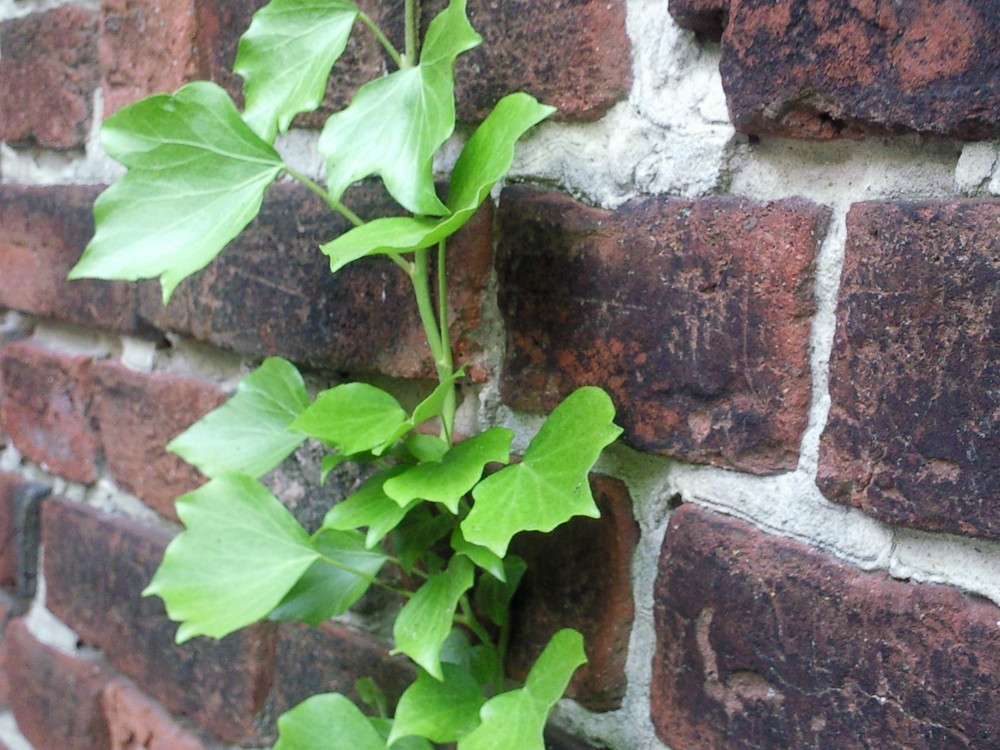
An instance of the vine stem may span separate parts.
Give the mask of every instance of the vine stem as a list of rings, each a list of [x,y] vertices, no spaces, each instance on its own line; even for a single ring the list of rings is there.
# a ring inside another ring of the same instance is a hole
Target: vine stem
[[[366,581],[370,584],[378,586],[403,597],[408,598],[412,597],[414,593],[402,588],[391,585],[376,576],[371,575],[351,566],[345,564],[335,559],[323,555],[319,558],[331,566],[341,569]]]
[[[370,29],[377,39],[399,68],[405,67],[403,58],[375,22],[367,15],[363,12],[359,10],[358,15],[359,20],[368,28]]]
[[[332,200],[327,190],[307,176],[285,164],[282,169],[292,177],[304,185],[324,200],[329,207],[343,216],[352,224],[357,227],[365,223],[359,216],[341,202]]]
[[[417,45],[417,34],[419,6],[417,0],[405,0],[404,8],[405,22],[405,53],[404,60],[400,67],[411,67],[416,64],[418,52]]]

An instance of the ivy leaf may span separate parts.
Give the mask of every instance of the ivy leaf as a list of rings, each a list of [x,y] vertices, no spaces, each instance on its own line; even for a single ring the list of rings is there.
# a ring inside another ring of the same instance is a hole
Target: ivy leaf
[[[494,427],[455,445],[438,461],[424,463],[409,469],[385,482],[384,492],[401,506],[405,506],[414,500],[422,499],[443,504],[454,514],[458,512],[458,506],[461,499],[480,479],[486,464],[493,462],[506,463],[509,458],[509,447],[514,435],[511,431],[501,427]]]
[[[354,382],[341,385],[320,393],[312,404],[302,412],[290,426],[290,430],[295,430],[334,446],[343,454],[347,455],[369,451],[381,453],[395,434],[397,429],[407,421],[407,415],[396,399],[386,391],[365,383]]]
[[[455,120],[453,85],[453,62],[459,54],[477,45],[482,40],[467,22],[464,0],[454,0],[431,22],[427,34],[430,55],[418,65],[397,71],[361,86],[349,107],[329,117],[317,145],[327,161],[327,189],[336,202],[351,183],[373,174],[380,175],[392,197],[407,210],[415,214],[442,215],[449,212],[436,195],[433,176],[433,155],[453,133]]]
[[[417,679],[401,696],[396,711],[392,731],[388,738],[390,746],[397,739],[410,735],[420,736],[437,743],[452,742],[476,728],[480,723],[479,712],[486,699],[477,681],[467,670],[454,664],[442,663],[443,680],[438,680],[422,669]]]
[[[431,576],[404,605],[396,619],[393,630],[395,647],[392,653],[404,653],[438,680],[443,679],[440,658],[442,646],[452,627],[453,618],[460,598],[473,585],[474,569],[470,561],[463,556],[456,556],[451,561],[446,571]]]
[[[312,539],[313,546],[322,556],[309,567],[270,615],[270,619],[280,621],[296,620],[315,626],[332,617],[343,613],[367,591],[374,576],[379,572],[387,557],[379,551],[366,548],[363,535],[358,532],[321,529]],[[363,575],[359,575],[345,568],[354,569]]]
[[[310,544],[308,535],[291,514],[269,490],[247,475],[232,474],[216,478],[198,489],[179,497],[176,502],[177,513],[187,528],[168,545],[163,561],[143,595],[159,595],[164,601],[170,618],[182,623],[176,635],[178,644],[200,634],[219,638],[267,616],[320,555]]]
[[[291,432],[287,428],[310,403],[302,377],[294,365],[281,358],[268,358],[252,373],[241,380],[233,397],[224,404],[206,415],[167,445],[167,449],[175,453],[210,477],[236,472],[257,478],[274,468],[297,448],[305,439],[303,435]]]
[[[435,746],[425,738],[413,736],[407,736],[395,741],[391,746],[391,750],[436,750]],[[388,748],[388,739],[394,723],[392,719],[378,718],[370,718],[369,720],[379,733]]]
[[[508,750],[513,747],[522,750],[545,750],[543,733],[549,712],[564,693],[574,671],[586,661],[582,636],[574,630],[564,629],[554,635],[530,671],[523,688],[502,693],[487,701],[480,711],[482,722],[476,729],[458,742],[458,750]]]
[[[503,576],[492,575],[480,577],[475,593],[475,599],[476,607],[498,626],[503,626],[505,621],[509,614],[509,605],[527,568],[527,564],[520,556],[510,555],[503,559]]]
[[[369,255],[400,252],[431,247],[453,234],[467,222],[490,193],[495,183],[507,173],[513,160],[515,144],[525,132],[554,112],[555,108],[539,104],[532,96],[516,92],[503,98],[467,142],[453,170],[447,206],[451,215],[441,219],[422,217],[391,217],[373,220],[338,237],[320,248],[331,260],[331,269],[335,272],[350,262]]]
[[[548,532],[574,516],[599,517],[589,486],[588,473],[603,449],[617,438],[621,431],[612,421],[615,415],[614,406],[605,392],[597,387],[583,387],[571,394],[551,413],[528,447],[522,462],[508,466],[480,482],[473,490],[475,505],[460,527],[467,541],[489,548],[500,557],[504,556],[511,538],[520,531],[533,530]]]
[[[490,550],[484,547],[470,543],[462,535],[460,527],[456,527],[449,542],[455,552],[466,556],[476,565],[490,573],[494,577],[502,581],[506,580],[506,574],[504,566],[504,560],[496,555]]]
[[[370,719],[364,715],[356,705],[343,695],[335,693],[326,693],[312,696],[278,718],[279,739],[272,750],[386,750],[385,741]]]
[[[428,505],[418,503],[394,532],[392,536],[392,546],[405,571],[412,572],[416,564],[435,543],[446,536],[451,530],[454,519],[444,514],[435,515],[430,512]]]
[[[325,517],[321,527],[336,530],[349,530],[367,526],[365,547],[371,549],[400,524],[414,504],[410,504],[402,507],[384,493],[383,485],[387,480],[403,471],[403,467],[394,467],[388,471],[370,478],[357,490],[344,500],[330,508]]]
[[[104,149],[130,171],[100,195],[94,206],[96,233],[68,278],[134,279],[160,277],[165,305],[179,282],[208,264],[258,214],[265,190],[285,167],[279,155],[246,125],[226,93],[214,83],[196,82],[184,86],[174,94],[152,96],[123,109],[108,118],[101,130]]]
[[[396,430],[386,441],[387,446],[396,442],[408,432],[424,422],[438,416],[442,413],[444,404],[448,396],[454,392],[455,383],[464,373],[464,366],[449,377],[440,382],[429,395],[416,406],[411,416],[402,424]]]
[[[314,110],[321,104],[332,67],[345,49],[359,11],[352,3],[339,0],[326,0],[322,4],[311,0],[272,0],[254,14],[251,25],[240,40],[233,72],[243,77],[246,104],[243,118],[260,137],[270,143],[278,130],[285,132],[295,116],[302,112]]]

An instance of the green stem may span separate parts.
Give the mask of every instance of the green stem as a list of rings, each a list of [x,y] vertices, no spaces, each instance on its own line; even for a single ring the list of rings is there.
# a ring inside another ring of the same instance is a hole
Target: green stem
[[[320,559],[332,566],[338,568],[367,581],[370,584],[378,586],[406,598],[412,597],[413,593],[402,588],[391,585],[372,575],[334,559],[321,555]]]
[[[477,637],[484,644],[489,645],[493,645],[490,634],[485,629],[474,615],[467,595],[462,595],[460,603],[461,614],[457,614],[454,618],[454,622],[467,626]]]
[[[437,268],[438,322],[438,327],[442,338],[444,359],[443,364],[447,373],[445,377],[449,377],[454,370],[454,363],[450,343],[450,336],[448,306],[448,293],[446,267],[446,240],[442,239],[438,245]],[[442,414],[441,437],[450,444],[452,439],[456,406],[456,396],[453,388],[448,393],[442,406]]]
[[[292,168],[286,164],[283,168],[285,172],[298,181],[303,184],[322,199],[331,209],[341,214],[351,223],[355,226],[360,226],[365,223],[360,217],[339,201],[332,200],[328,192],[321,186],[305,175]]]
[[[417,45],[417,30],[419,19],[419,5],[417,0],[405,0],[404,8],[405,20],[405,54],[404,61],[401,67],[411,67],[416,64],[418,52]]]
[[[360,11],[358,17],[361,22],[369,28],[399,68],[405,67],[403,58],[374,21],[364,13]]]

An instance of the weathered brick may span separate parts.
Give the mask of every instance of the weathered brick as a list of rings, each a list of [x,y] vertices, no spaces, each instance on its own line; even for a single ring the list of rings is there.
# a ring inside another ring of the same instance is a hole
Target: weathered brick
[[[11,690],[10,703],[19,730],[38,750],[91,750],[108,747],[109,734],[100,703],[101,692],[113,674],[99,657],[92,655],[74,655],[61,652],[36,640],[23,620],[14,620],[8,625],[0,657],[16,690]]]
[[[27,607],[27,603],[8,594],[0,589],[0,639],[2,639],[9,621],[23,614]],[[7,706],[10,702],[11,685],[7,667],[2,656],[3,651],[2,640],[0,640],[0,706]]]
[[[156,327],[180,332],[237,352],[261,356],[278,354],[293,360],[348,371],[374,371],[402,377],[428,377],[434,374],[408,277],[385,258],[362,259],[331,276],[328,259],[317,248],[349,228],[310,192],[299,186],[279,185],[272,190],[259,218],[207,268],[181,284],[167,308],[163,308],[158,282],[145,284],[143,312]],[[481,348],[472,335],[480,320],[483,293],[489,278],[492,260],[489,210],[485,209],[449,244],[450,291],[455,347],[462,361],[474,360]],[[391,211],[383,192],[367,187],[354,190],[347,202],[366,217]]]
[[[831,362],[831,411],[822,439],[818,485],[830,499],[852,505],[888,522],[931,530],[1000,538],[1000,474],[995,470],[1000,460],[1000,364],[997,360],[997,342],[1000,336],[1000,202],[857,203],[849,212],[845,263],[838,307],[838,325]]]
[[[327,692],[340,692],[361,705],[354,685],[361,677],[371,677],[385,693],[391,705],[395,704],[401,694],[416,677],[415,669],[404,657],[388,657],[388,646],[333,622],[327,622],[314,629],[294,622],[281,624],[279,630],[274,689],[271,699],[273,714],[277,716],[289,710],[312,695]]]
[[[838,748],[903,747],[915,750],[967,750],[1000,746],[1000,608],[947,587],[899,582],[882,573],[866,573],[795,542],[766,535],[744,523],[691,506],[683,506],[672,515],[662,551],[655,593],[656,653],[653,666],[652,715],[659,737],[668,745],[688,750],[724,748]]]
[[[501,387],[506,402],[530,410],[548,409],[579,385],[601,385],[612,393],[626,442],[641,450],[759,473],[769,473],[795,468],[810,401],[809,340],[815,258],[828,222],[829,210],[798,198],[764,203],[729,196],[692,200],[654,198],[633,200],[614,211],[589,208],[563,195],[513,187],[502,194],[498,256],[499,302],[508,330],[508,347]]]
[[[40,540],[40,502],[50,493],[50,488],[40,484],[26,481],[18,476],[0,472],[0,584],[19,596],[30,598],[35,592],[37,577],[37,564]]]
[[[830,0],[670,0],[670,12],[680,25],[717,37],[723,26],[720,69],[733,123],[742,132],[818,139],[913,131],[957,138],[990,138],[1000,136],[1000,60],[995,53],[1000,44],[1000,0],[980,0],[974,3],[924,0],[902,3]]]
[[[121,487],[134,494],[163,515],[176,519],[173,502],[176,497],[201,485],[205,480],[199,471],[175,455],[166,452],[166,444],[206,413],[225,401],[225,393],[213,382],[187,376],[164,374],[141,374],[129,370],[116,361],[95,363],[92,375],[94,399],[93,408],[109,472]]]
[[[0,23],[0,48],[4,49],[0,63],[0,139],[10,143],[62,149],[81,147],[86,141],[92,118],[92,97],[97,85],[97,13],[80,7],[68,5]]]
[[[53,473],[75,481],[90,482],[96,479],[98,440],[88,414],[91,357],[61,354],[24,341],[9,344],[0,351],[0,391],[4,395],[0,407],[0,423],[14,445],[27,457]]]
[[[78,325],[129,333],[141,333],[137,313],[137,291],[134,284],[93,280],[67,281],[65,277],[94,233],[92,206],[99,189],[88,186],[32,186],[0,185],[0,305],[42,317],[57,319]]]
[[[101,648],[111,662],[169,710],[205,728],[227,742],[255,743],[261,740],[257,724],[270,683],[273,669],[274,629],[268,625],[253,626],[219,640],[197,638],[180,645],[173,643],[176,626],[166,618],[161,599],[141,596],[163,554],[170,535],[127,518],[108,515],[88,507],[51,498],[43,510],[44,565],[47,607],[77,632],[83,642]]]
[[[102,705],[110,733],[110,750],[206,750],[206,745],[199,736],[179,723],[158,703],[140,691],[134,683],[122,677],[116,677],[107,684],[102,693]]]
[[[632,515],[631,500],[626,486],[618,480],[594,474],[591,484],[601,515],[600,519],[577,517],[548,534],[531,533],[518,535],[511,550],[526,560],[528,568],[513,603],[511,640],[508,667],[522,681],[548,641],[560,628],[573,627],[584,635],[588,662],[574,674],[567,694],[591,710],[606,711],[620,707],[627,684],[625,664],[634,611],[631,581],[632,558],[638,541],[639,529]]]

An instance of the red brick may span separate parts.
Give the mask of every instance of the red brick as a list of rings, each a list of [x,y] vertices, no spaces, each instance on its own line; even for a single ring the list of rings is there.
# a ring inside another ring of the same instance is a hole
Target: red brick
[[[499,302],[508,330],[507,354],[501,387],[505,401],[521,409],[546,410],[577,387],[590,384],[607,388],[616,403],[625,441],[640,450],[758,473],[771,473],[795,468],[810,401],[809,334],[815,304],[813,294],[814,262],[828,222],[829,210],[800,199],[764,202],[726,196],[694,200],[655,198],[633,200],[614,211],[589,208],[561,194],[512,187],[501,196],[498,258]]]
[[[622,481],[594,474],[590,482],[601,514],[601,519],[575,518],[548,534],[526,533],[516,538],[511,551],[527,560],[528,568],[513,603],[511,641],[508,666],[513,675],[523,680],[552,635],[564,627],[572,627],[584,634],[588,663],[575,672],[567,694],[592,711],[606,711],[620,708],[627,684],[625,665],[634,612],[631,578],[632,559],[639,536],[639,529],[632,515],[630,494]]]
[[[816,747],[844,749],[884,747],[936,750],[1000,747],[1000,608],[947,587],[899,582],[882,573],[866,573],[798,543],[766,535],[744,523],[690,506],[683,506],[672,515],[662,551],[655,593],[656,653],[653,666],[652,715],[658,735],[668,746],[690,750],[725,748],[779,749]]]
[[[165,446],[174,437],[225,400],[225,393],[212,382],[186,376],[163,374],[142,374],[131,371],[115,361],[95,363],[92,377],[94,392],[94,410],[108,470],[120,487],[134,494],[163,515],[176,519],[173,502],[176,497],[201,485],[205,479],[197,470],[175,455],[166,452]]]
[[[67,654],[45,645],[34,638],[22,619],[9,623],[3,646],[2,661],[8,672],[12,685],[18,686],[10,695],[11,707],[21,733],[39,750],[91,750],[108,747],[109,734],[100,703],[101,692],[112,675],[99,657]]]
[[[67,281],[65,276],[81,255],[94,230],[92,207],[99,188],[87,186],[32,186],[0,185],[0,305],[42,317],[52,318],[83,326],[107,329],[124,333],[140,333],[137,316],[137,292],[134,284],[93,280]]]
[[[206,745],[197,734],[181,725],[158,703],[141,692],[132,681],[119,677],[106,684],[102,694],[102,705],[110,732],[110,750],[206,750]]]
[[[4,394],[0,406],[0,422],[11,441],[26,457],[55,474],[80,482],[90,482],[96,480],[97,437],[88,416],[90,357],[56,353],[27,342],[15,342],[0,349],[0,390]]]
[[[40,503],[50,492],[49,488],[14,475],[0,472],[0,584],[20,596],[28,598],[34,596],[37,577],[37,564],[40,540]]]
[[[19,616],[26,610],[26,602],[9,595],[5,591],[0,591],[0,639],[4,636],[8,622],[12,619]],[[7,667],[2,657],[3,648],[1,639],[0,642],[0,706],[9,706],[11,686]]]
[[[201,637],[180,645],[174,643],[176,625],[166,618],[161,599],[141,596],[163,554],[169,535],[126,518],[108,515],[91,508],[54,499],[47,502],[42,515],[47,608],[76,631],[83,642],[102,649],[110,661],[174,714],[188,719],[228,742],[260,743],[261,737],[258,724],[272,676],[274,644],[272,625],[256,625],[217,641]]]
[[[1000,135],[1000,60],[995,53],[1000,44],[1000,0],[955,1],[921,0],[906,3],[846,2],[842,0],[788,0],[779,3],[756,0],[670,0],[670,12],[680,25],[717,37],[724,25],[720,68],[733,122],[740,132],[819,139],[912,131],[965,139],[994,138]]]
[[[71,5],[0,23],[0,46],[4,50],[0,62],[0,140],[19,145],[32,145],[60,149],[80,148],[86,141],[92,118],[92,97],[97,85],[97,13]]]
[[[838,307],[838,325],[831,362],[831,407],[828,424],[822,438],[818,485],[830,499],[858,507],[887,522],[930,530],[999,538],[1000,448],[996,435],[1000,424],[1000,364],[997,360],[997,342],[1000,338],[1000,201],[945,203],[857,203],[848,214],[845,264]]]

